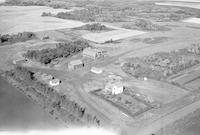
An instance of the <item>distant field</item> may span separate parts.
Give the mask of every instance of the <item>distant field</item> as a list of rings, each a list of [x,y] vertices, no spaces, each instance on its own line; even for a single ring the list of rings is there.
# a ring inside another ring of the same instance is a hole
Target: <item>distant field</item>
[[[3,34],[9,33],[10,34],[15,34],[19,32],[29,31],[31,32],[35,32],[42,31],[59,29],[68,28],[80,27],[81,26],[85,24],[77,21],[65,20],[52,17],[41,17],[41,14],[44,12],[50,12],[55,13],[63,11],[67,11],[69,10],[61,9],[54,9],[49,7],[39,6],[13,6],[1,6],[0,9],[0,33]]]
[[[83,36],[84,39],[97,43],[104,43],[108,41],[112,41],[110,40],[114,41],[127,38],[130,37],[139,35],[147,33],[145,32],[136,30],[132,30],[118,29],[120,30],[115,30],[107,32],[99,33],[92,33],[84,35]]]
[[[200,0],[199,2],[198,0],[199,3],[196,2],[198,1],[190,1],[189,0],[186,2],[174,2],[176,1],[172,2],[158,2],[154,3],[157,5],[170,6],[171,6],[186,7],[200,9]]]
[[[183,20],[183,22],[189,23],[193,23],[200,24],[200,18],[191,18]]]
[[[200,2],[200,0],[168,0],[171,1],[175,1],[178,2],[176,1],[181,2]]]
[[[4,0],[0,0],[0,3],[4,3],[6,1]]]

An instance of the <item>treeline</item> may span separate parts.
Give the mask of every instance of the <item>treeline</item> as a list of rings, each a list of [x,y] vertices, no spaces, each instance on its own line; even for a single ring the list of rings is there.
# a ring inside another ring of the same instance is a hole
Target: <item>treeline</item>
[[[28,50],[24,55],[25,58],[32,59],[42,63],[43,64],[47,64],[51,63],[51,61],[57,58],[66,57],[68,57],[76,54],[83,50],[84,48],[89,47],[89,43],[83,40],[74,40],[76,41],[71,41],[63,43],[60,43],[56,45],[56,48],[50,48],[39,50]]]
[[[34,33],[30,32],[22,32],[24,33],[20,33],[11,35],[8,34],[4,35],[0,35],[0,45],[3,45],[13,43],[26,41],[32,39],[36,37]]]
[[[128,24],[125,24],[121,27],[128,29],[144,30],[145,31],[166,31],[171,29],[169,28],[167,28],[167,27],[155,24],[150,21],[143,19],[138,19],[133,22]]]
[[[12,79],[16,81],[20,86],[18,86],[25,94],[31,96],[32,99],[38,102],[45,108],[49,109],[50,114],[54,115],[54,116],[59,118],[65,122],[74,125],[84,125],[88,124],[95,125],[99,126],[101,124],[99,119],[93,114],[84,106],[79,104],[75,101],[71,99],[69,95],[62,95],[52,88],[47,85],[42,83],[38,81],[34,77],[34,72],[32,72],[23,67],[17,67],[14,69],[6,72],[5,75],[8,79]]]
[[[190,17],[198,17],[200,12],[199,10],[190,8],[174,7],[167,8],[169,7],[155,5],[154,3],[149,3],[145,2],[126,4],[112,3],[111,1],[108,6],[105,1],[101,2],[93,2],[92,4],[88,5],[84,5],[84,9],[80,10],[77,10],[69,12],[61,12],[55,15],[47,13],[43,13],[44,16],[52,16],[64,19],[68,19],[81,21],[86,22],[129,22],[136,18],[149,19],[156,21],[162,22],[177,21]]]
[[[108,31],[112,29],[107,27],[106,26],[101,24],[102,23],[94,23],[92,24],[87,24],[77,28],[73,28],[75,29],[82,30],[95,31]]]

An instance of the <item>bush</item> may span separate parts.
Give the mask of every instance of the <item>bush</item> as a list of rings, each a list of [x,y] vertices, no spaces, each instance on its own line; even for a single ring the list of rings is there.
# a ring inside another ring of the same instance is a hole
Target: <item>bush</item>
[[[0,35],[0,45],[10,44],[11,43],[22,42],[32,39],[36,37],[34,33],[30,32],[22,32],[24,33],[20,33],[11,35],[8,34],[4,35]]]
[[[77,41],[73,41],[64,43],[60,43],[56,45],[56,48],[50,49],[51,48],[39,50],[32,50],[26,51],[28,52],[23,55],[27,58],[32,59],[33,59],[42,63],[43,64],[48,64],[53,60],[57,58],[64,57],[68,57],[76,54],[84,49],[84,48],[89,47],[89,44],[86,42],[82,40],[75,40]]]

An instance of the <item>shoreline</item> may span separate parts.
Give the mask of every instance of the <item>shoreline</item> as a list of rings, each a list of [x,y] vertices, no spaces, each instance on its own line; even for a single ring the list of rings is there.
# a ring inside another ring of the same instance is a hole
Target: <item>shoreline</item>
[[[71,101],[71,100],[67,98],[66,100],[60,101],[59,98],[60,96],[62,99],[62,95],[57,94],[59,93],[55,93],[52,91],[53,93],[50,92],[48,96],[48,94],[47,95],[43,94],[42,92],[49,88],[47,87],[43,87],[44,89],[39,89],[31,87],[31,84],[30,86],[25,82],[20,82],[9,76],[4,73],[5,74],[1,74],[1,77],[6,80],[6,81],[17,89],[27,97],[35,103],[39,104],[42,108],[54,118],[57,120],[58,120],[68,127],[74,127],[95,126],[99,127],[100,121],[95,115],[89,112],[88,113],[88,108],[86,111],[86,107],[80,105],[74,101]],[[27,88],[26,84],[27,85],[29,86]],[[41,90],[41,92],[40,93],[39,91]],[[51,89],[49,90],[54,90],[52,89]],[[47,90],[47,94],[48,92],[48,90]]]
[[[21,93],[28,98],[29,101],[35,103],[33,104],[39,105],[40,108],[45,111],[45,113],[51,114],[49,115],[53,120],[59,120],[59,124],[60,122],[63,126],[65,123],[56,117],[58,116],[52,115],[49,111],[53,109],[49,107],[47,107],[43,105],[37,100],[36,101],[36,97],[35,100],[32,96],[25,92],[25,86],[24,88],[18,83],[12,79],[5,76],[4,72],[0,70],[0,79],[2,79],[8,83],[10,85],[14,87],[17,91]],[[66,124],[65,126],[67,127]]]

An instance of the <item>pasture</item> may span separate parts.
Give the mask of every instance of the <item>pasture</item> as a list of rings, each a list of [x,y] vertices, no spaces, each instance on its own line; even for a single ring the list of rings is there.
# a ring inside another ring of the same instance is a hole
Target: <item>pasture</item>
[[[117,29],[119,30],[108,31],[110,32],[96,33],[91,33],[84,35],[83,36],[84,39],[97,43],[103,43],[108,42],[112,40],[113,41],[124,39],[130,37],[139,35],[143,34],[147,33],[146,32],[135,30]]]

